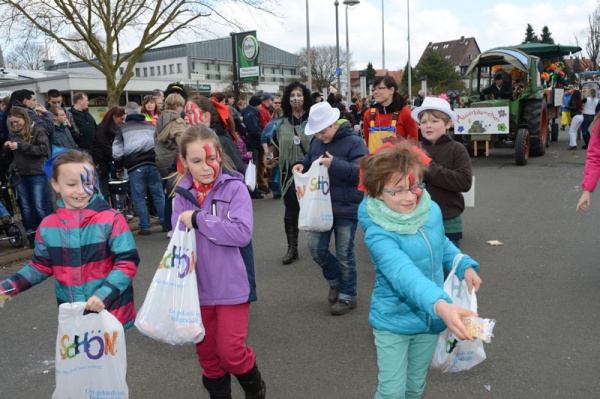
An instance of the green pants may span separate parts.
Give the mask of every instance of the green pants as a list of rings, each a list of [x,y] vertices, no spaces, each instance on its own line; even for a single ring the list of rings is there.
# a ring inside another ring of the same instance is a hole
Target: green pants
[[[377,357],[379,370],[378,377],[379,382],[375,399],[417,399],[421,397],[426,384],[426,375],[438,341],[439,334],[424,334],[410,335],[396,334],[391,332],[373,329],[377,351]]]

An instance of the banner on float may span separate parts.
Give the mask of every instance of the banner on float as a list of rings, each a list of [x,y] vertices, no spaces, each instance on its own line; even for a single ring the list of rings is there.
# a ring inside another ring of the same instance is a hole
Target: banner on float
[[[463,108],[455,108],[454,110],[457,115],[457,121],[455,125],[455,134],[469,134],[473,135],[480,134],[505,134],[509,133],[509,106],[502,107]]]

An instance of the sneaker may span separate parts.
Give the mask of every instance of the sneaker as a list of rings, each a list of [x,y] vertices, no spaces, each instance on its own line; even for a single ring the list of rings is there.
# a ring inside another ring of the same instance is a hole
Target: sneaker
[[[250,195],[252,199],[263,199],[264,197],[264,196],[258,189],[250,193]]]
[[[138,233],[138,235],[147,236],[151,234],[151,230],[144,230],[140,229]]]
[[[12,223],[12,218],[9,216],[5,216],[1,218],[1,222],[3,225],[7,225]]]
[[[126,219],[126,221],[130,222],[131,221],[133,220],[134,216],[130,214],[124,214],[124,215]]]
[[[271,191],[268,187],[264,186],[262,187],[258,187],[258,189],[256,189],[265,194],[269,194]]]
[[[330,287],[328,295],[328,301],[330,304],[334,304],[338,301],[339,286],[330,286]]]
[[[347,314],[350,310],[355,309],[357,305],[356,300],[338,300],[332,307],[331,305],[330,311],[331,315],[343,315]]]
[[[35,232],[30,232],[32,233],[27,233],[27,238],[30,248],[34,248],[35,244]]]
[[[565,131],[565,125],[562,125],[561,127],[561,131]]]

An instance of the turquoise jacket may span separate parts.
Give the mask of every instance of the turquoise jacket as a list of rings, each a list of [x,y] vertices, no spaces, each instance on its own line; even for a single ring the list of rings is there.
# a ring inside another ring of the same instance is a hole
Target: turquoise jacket
[[[445,323],[435,314],[434,306],[437,301],[442,300],[452,303],[451,299],[443,290],[443,273],[442,266],[451,271],[454,258],[461,253],[445,236],[441,211],[438,205],[432,201],[427,223],[414,235],[391,232],[374,223],[368,215],[365,198],[359,207],[358,214],[359,221],[365,233],[365,242],[369,250],[375,268],[376,280],[372,296],[369,318],[370,324],[376,329],[406,335],[427,333],[436,334],[446,329]],[[479,271],[479,264],[468,256],[463,256],[457,268],[457,276],[463,280],[465,270],[470,266]]]

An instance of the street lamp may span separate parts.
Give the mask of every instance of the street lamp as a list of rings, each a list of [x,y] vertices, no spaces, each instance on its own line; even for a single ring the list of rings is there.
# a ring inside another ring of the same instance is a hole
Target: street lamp
[[[306,50],[307,58],[307,70],[308,68],[307,76],[307,80],[309,91],[312,92],[312,73],[311,68],[312,70],[311,56],[310,41],[309,18],[309,4],[308,0],[306,0],[306,18],[307,40],[307,52]]]
[[[339,41],[339,32],[338,11],[339,1],[337,0],[334,2],[336,14],[336,43],[337,65],[336,73],[337,77],[337,92],[341,94],[340,75],[339,73],[340,69],[340,62]]]
[[[346,15],[345,13],[346,21],[346,57],[347,79],[347,103],[349,107],[351,100],[351,77],[350,68],[349,45],[349,40],[348,17],[348,10],[349,6],[353,6],[359,4],[361,0],[344,0],[343,3],[346,7]]]
[[[407,28],[408,36],[407,34],[408,50],[408,68],[407,66],[408,74],[408,91],[409,99],[412,99],[412,91],[411,84],[412,86],[411,73],[412,75],[411,68],[410,47],[410,23],[409,0],[407,0]]]
[[[384,0],[382,0],[381,4],[382,8],[382,75],[384,76],[386,75],[385,70],[385,43],[384,24],[385,20],[384,19]]]

